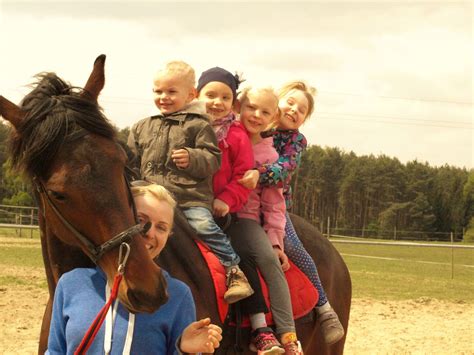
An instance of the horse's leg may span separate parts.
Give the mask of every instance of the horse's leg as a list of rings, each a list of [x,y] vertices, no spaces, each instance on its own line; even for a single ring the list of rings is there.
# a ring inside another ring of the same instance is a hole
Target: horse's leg
[[[52,304],[54,296],[54,292],[56,287],[57,281],[53,274],[53,269],[51,265],[50,252],[49,253],[50,246],[49,239],[51,236],[51,232],[47,228],[43,216],[39,213],[39,220],[40,232],[42,251],[43,261],[45,270],[46,278],[48,284],[49,296],[48,302],[45,309],[42,321],[38,350],[38,354],[44,354],[47,348],[51,316],[52,308]]]
[[[47,348],[52,307],[56,285],[61,275],[66,272],[78,267],[92,267],[93,265],[89,258],[78,249],[70,246],[63,243],[44,225],[44,221],[40,214],[39,220],[43,260],[44,264],[49,293],[49,299],[44,312],[41,329],[38,351],[39,354],[43,354]]]
[[[38,350],[38,354],[44,354],[47,348],[48,344],[48,339],[49,333],[50,323],[52,312],[52,310],[53,298],[49,297],[44,313],[41,328],[39,343]]]

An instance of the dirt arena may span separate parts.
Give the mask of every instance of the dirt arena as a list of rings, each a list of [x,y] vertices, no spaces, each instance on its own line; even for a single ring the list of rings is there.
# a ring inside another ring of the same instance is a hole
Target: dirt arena
[[[353,299],[349,332],[345,354],[474,354],[474,305],[463,303],[449,303],[423,298],[409,301],[385,301],[362,299]],[[44,306],[47,298],[47,290],[39,289],[36,284],[43,279],[42,271],[33,271],[29,269],[17,268],[12,272],[31,281],[30,285],[0,286],[0,354],[36,354],[37,342]],[[6,276],[6,272],[0,272],[0,276]],[[8,273],[12,273],[11,268]]]

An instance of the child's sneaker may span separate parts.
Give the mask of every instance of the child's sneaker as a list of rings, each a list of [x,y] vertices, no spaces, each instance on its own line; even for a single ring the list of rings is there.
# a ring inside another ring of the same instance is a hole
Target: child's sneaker
[[[227,290],[224,295],[224,299],[228,304],[232,304],[241,300],[248,297],[254,293],[245,275],[240,268],[236,265],[229,268],[226,273],[226,280]]]
[[[283,345],[283,346],[285,350],[285,355],[303,355],[301,344],[298,340],[290,342],[289,342]]]
[[[270,355],[281,354],[285,353],[285,350],[277,339],[272,329],[268,327],[263,327],[257,329],[251,333],[251,342],[249,347],[251,351],[255,352],[259,355]]]
[[[335,312],[331,306],[330,310],[318,315],[318,319],[325,342],[329,345],[333,344],[339,341],[344,335],[344,329],[342,325],[339,320],[338,316]]]

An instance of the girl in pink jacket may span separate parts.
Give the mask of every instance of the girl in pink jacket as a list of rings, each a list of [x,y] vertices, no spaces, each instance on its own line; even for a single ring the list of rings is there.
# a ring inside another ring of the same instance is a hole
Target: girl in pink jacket
[[[258,185],[250,194],[246,205],[238,213],[239,217],[248,218],[255,220],[261,224],[268,236],[273,247],[283,251],[283,241],[285,234],[285,226],[286,222],[285,213],[286,212],[285,199],[283,195],[283,188]],[[273,164],[278,160],[279,156],[273,145],[273,137],[263,138],[257,133],[251,137],[255,163],[255,168],[267,164]],[[245,125],[250,125],[247,119],[243,118]]]
[[[278,112],[278,108],[272,111],[275,101],[278,105],[278,100],[273,89],[248,89],[243,91],[240,97],[241,106],[240,120],[249,133],[252,144],[255,163],[255,167],[274,163],[278,160],[279,156],[273,145],[273,137],[262,138],[260,134],[272,121],[275,118],[274,113]],[[238,213],[239,217],[252,219],[258,222],[262,225],[270,240],[273,247],[283,251],[283,240],[285,235],[286,213],[285,199],[283,195],[283,188],[274,186],[267,186],[259,185],[250,193],[247,204]]]
[[[274,119],[279,116],[278,99],[273,89],[246,89],[239,95],[240,111],[240,121],[247,130],[252,144],[255,163],[257,167],[267,164],[273,164],[278,160],[279,156],[273,145],[273,137],[262,138],[261,134]],[[280,272],[289,269],[288,259],[283,252],[286,220],[285,214],[286,210],[282,187],[258,185],[250,194],[247,202],[238,213],[239,220],[253,220],[263,227],[269,239],[275,255],[274,259]],[[286,354],[298,355],[302,354],[301,346],[297,339],[291,310],[287,312],[290,318],[286,325],[286,330],[278,332]],[[282,295],[278,295],[278,291],[270,289],[270,295],[272,306],[285,293],[289,303],[289,297],[288,285],[283,277],[283,284],[279,283]],[[253,240],[256,259],[257,264],[261,270],[265,265],[257,255],[265,252],[265,248],[262,249],[261,243],[258,239],[259,235],[255,235]],[[274,275],[273,283],[266,282],[270,287],[275,286],[279,278]],[[267,247],[271,248],[267,240]]]

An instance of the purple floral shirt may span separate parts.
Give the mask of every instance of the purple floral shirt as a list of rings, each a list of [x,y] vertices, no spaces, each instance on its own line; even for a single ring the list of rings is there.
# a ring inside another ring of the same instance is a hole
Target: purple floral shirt
[[[260,177],[259,184],[266,186],[275,186],[283,188],[287,208],[291,207],[291,201],[292,193],[290,184],[292,175],[299,165],[301,160],[301,155],[307,146],[307,141],[303,134],[296,130],[274,130],[265,132],[264,136],[273,136],[274,146],[279,155],[278,160],[272,164],[265,164],[259,167]]]

